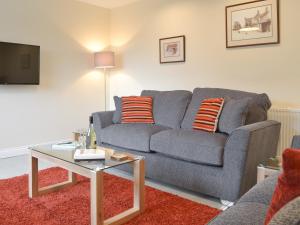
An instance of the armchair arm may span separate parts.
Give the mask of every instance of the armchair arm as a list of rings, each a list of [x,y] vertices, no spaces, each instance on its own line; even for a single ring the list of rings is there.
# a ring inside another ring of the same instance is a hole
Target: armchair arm
[[[298,135],[296,136],[294,136],[292,142],[292,146],[291,147],[296,149],[300,149],[300,136]]]
[[[227,200],[234,201],[247,191],[256,183],[257,171],[257,167],[260,163],[264,163],[267,159],[276,155],[281,125],[279,122],[269,120],[244,126],[237,129],[230,135],[225,146],[224,155],[224,174],[223,178],[224,190],[222,194],[222,199]]]
[[[113,115],[114,111],[106,111],[104,112],[96,112],[92,114],[93,118],[94,127],[96,134],[97,144],[100,144],[101,142],[100,132],[101,130],[102,129],[109,126],[113,124],[112,118],[113,120]]]

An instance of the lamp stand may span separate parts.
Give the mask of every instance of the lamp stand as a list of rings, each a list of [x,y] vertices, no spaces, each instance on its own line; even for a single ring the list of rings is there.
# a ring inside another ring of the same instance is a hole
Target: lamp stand
[[[105,111],[107,111],[107,70],[108,69],[104,68],[104,88],[105,102]]]
[[[105,111],[108,111],[109,109],[110,104],[109,103],[110,95],[109,90],[110,90],[109,88],[110,84],[109,80],[110,82],[109,76],[110,70],[107,68],[103,68],[104,76],[104,87],[105,107]]]

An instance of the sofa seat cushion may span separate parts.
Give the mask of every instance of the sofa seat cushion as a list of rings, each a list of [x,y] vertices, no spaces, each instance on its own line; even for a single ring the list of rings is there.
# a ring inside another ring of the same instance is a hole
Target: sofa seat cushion
[[[216,133],[210,133],[203,131],[198,131],[178,129],[179,130],[167,130],[156,134],[151,137],[150,148],[153,151],[161,153],[165,155],[192,162],[217,166],[223,166],[223,153],[225,144],[228,136],[224,134]]]
[[[113,145],[119,147],[121,147],[139,151],[148,152],[150,151],[150,137],[154,134],[167,129],[166,127],[150,124],[114,124],[100,130],[100,138],[102,143]]]

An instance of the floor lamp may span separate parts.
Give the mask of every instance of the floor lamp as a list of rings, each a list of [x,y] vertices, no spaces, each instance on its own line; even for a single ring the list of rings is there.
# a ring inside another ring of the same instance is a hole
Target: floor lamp
[[[104,51],[100,52],[96,52],[94,55],[94,58],[95,68],[103,69],[104,70],[104,74],[105,90],[104,89],[105,95],[105,112],[107,109],[107,70],[115,67],[115,56],[114,52],[110,51]]]

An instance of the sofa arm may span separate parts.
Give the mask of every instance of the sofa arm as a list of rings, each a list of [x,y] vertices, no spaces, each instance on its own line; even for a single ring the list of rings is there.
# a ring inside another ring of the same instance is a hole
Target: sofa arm
[[[276,155],[281,125],[279,122],[269,120],[244,126],[239,128],[232,132],[226,143],[224,151],[224,175],[223,177],[224,191],[221,195],[224,200],[234,201],[256,184],[257,172],[257,167],[260,163],[264,163],[271,157],[277,156]]]
[[[295,149],[300,149],[300,136],[298,135],[296,136],[294,136],[292,142],[292,146],[291,147]]]
[[[102,129],[109,126],[113,124],[112,118],[113,120],[113,115],[114,111],[106,111],[104,112],[96,112],[92,114],[93,118],[94,130],[95,128],[97,142],[98,146],[101,142],[101,138],[100,135],[101,128]]]

